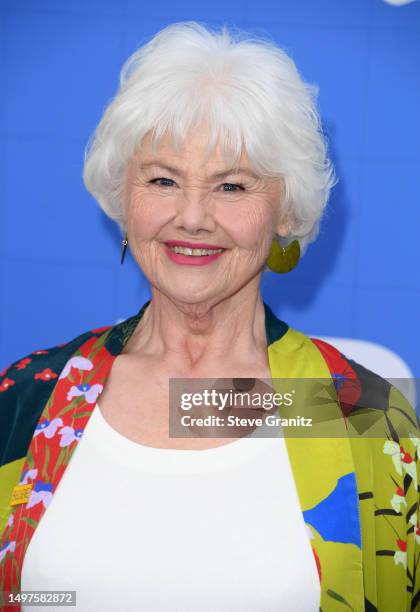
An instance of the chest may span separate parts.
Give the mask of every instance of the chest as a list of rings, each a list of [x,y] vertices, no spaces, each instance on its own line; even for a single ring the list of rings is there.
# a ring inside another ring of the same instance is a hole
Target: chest
[[[205,449],[223,445],[238,439],[238,435],[227,437],[225,431],[220,437],[220,430],[214,430],[211,437],[200,437],[195,434],[191,438],[170,437],[169,419],[170,393],[170,378],[191,379],[194,386],[202,384],[211,377],[192,376],[170,364],[158,364],[145,359],[134,359],[127,355],[123,355],[115,360],[106,384],[98,400],[101,413],[110,426],[126,437],[140,444],[160,448],[189,449]],[[212,369],[212,378],[224,387],[233,385],[233,380],[249,380],[257,371],[259,380],[269,380],[271,376],[268,364],[262,363],[254,367],[245,365],[228,368],[232,375],[226,378],[226,367],[215,365]]]

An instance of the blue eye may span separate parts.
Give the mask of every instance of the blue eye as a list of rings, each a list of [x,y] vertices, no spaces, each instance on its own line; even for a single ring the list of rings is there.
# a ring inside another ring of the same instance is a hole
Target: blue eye
[[[174,180],[163,177],[157,177],[157,178],[150,180],[149,183],[158,185],[164,187],[171,187],[176,184]],[[245,191],[244,186],[240,184],[225,183],[221,185],[223,188],[227,187],[227,189],[221,190],[228,193],[231,192],[235,192],[239,190]]]
[[[159,177],[149,181],[149,183],[156,184],[157,184],[160,186],[167,187],[171,187],[174,182],[172,179],[168,179],[163,177]],[[158,183],[158,181],[164,181],[167,183]]]
[[[223,189],[224,192],[235,192],[239,190],[244,190],[244,186],[240,184],[223,183],[222,187],[229,187],[229,189]]]

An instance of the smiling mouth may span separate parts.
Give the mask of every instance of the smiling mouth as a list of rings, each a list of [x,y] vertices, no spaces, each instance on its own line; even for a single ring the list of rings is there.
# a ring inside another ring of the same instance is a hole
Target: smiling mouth
[[[202,248],[194,248],[179,246],[171,245],[167,245],[170,251],[174,253],[184,255],[186,256],[199,257],[218,254],[223,252],[225,250],[221,248],[214,249]]]

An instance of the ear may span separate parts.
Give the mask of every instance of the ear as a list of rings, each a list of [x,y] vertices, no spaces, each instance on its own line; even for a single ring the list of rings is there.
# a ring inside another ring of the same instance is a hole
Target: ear
[[[283,207],[283,198],[281,203],[277,210],[276,219],[276,234],[284,238],[288,237],[290,234],[292,229],[294,217],[292,210],[288,209],[284,210]],[[282,190],[284,194],[284,182],[282,182]]]
[[[283,219],[282,221],[278,223],[276,227],[276,234],[282,237],[288,237],[291,232],[291,225],[289,220],[287,219]]]

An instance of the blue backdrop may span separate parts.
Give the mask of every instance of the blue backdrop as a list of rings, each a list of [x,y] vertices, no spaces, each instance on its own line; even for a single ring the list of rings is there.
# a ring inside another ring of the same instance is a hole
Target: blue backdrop
[[[379,0],[248,0],[201,2],[158,0],[148,3],[136,0],[0,0],[0,147],[1,231],[0,369],[29,352],[64,342],[91,328],[108,325],[134,314],[149,295],[147,285],[129,255],[120,267],[120,234],[84,189],[81,177],[84,146],[116,88],[122,62],[139,46],[170,22],[193,19],[220,26],[223,22],[269,35],[293,57],[305,80],[320,84],[320,109],[331,145],[331,153],[340,181],[333,191],[319,239],[309,250],[294,272],[281,278],[268,272],[263,279],[263,297],[288,324],[305,333],[362,338],[384,344],[401,355],[419,377],[420,279],[419,269],[420,185],[420,2],[394,8]]]

